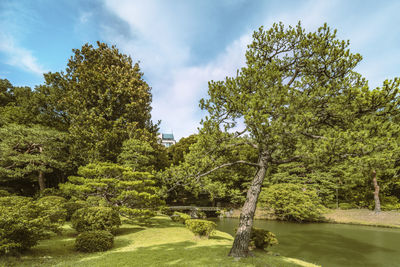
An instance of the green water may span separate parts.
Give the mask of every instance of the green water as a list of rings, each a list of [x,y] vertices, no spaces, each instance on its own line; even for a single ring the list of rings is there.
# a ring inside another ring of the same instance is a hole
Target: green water
[[[284,222],[261,220],[255,220],[255,227],[266,229],[276,234],[280,244],[268,249],[281,254],[279,255],[300,259],[327,267],[334,266],[372,266],[381,267],[400,266],[400,229],[395,229],[353,225],[320,223],[300,224]],[[226,218],[222,219],[217,219],[217,229],[234,235],[234,230],[238,224],[238,219],[233,219]]]

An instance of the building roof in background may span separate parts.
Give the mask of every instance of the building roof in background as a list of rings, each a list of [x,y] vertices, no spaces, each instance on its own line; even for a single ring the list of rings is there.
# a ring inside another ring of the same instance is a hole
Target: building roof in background
[[[174,135],[172,134],[164,134],[163,132],[162,137],[162,139],[165,140],[174,140]]]

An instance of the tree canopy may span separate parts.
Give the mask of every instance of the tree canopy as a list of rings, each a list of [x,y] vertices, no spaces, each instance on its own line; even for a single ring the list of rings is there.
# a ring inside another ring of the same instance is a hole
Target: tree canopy
[[[132,59],[128,56],[121,54],[115,46],[110,47],[106,44],[98,42],[96,48],[86,43],[81,49],[73,49],[74,54],[69,60],[65,72],[45,73],[46,86],[40,89],[49,96],[48,100],[53,101],[52,106],[57,113],[67,117],[68,130],[72,140],[71,153],[82,163],[87,163],[91,161],[104,161],[109,160],[115,162],[118,155],[121,151],[123,141],[129,138],[129,133],[137,129],[145,129],[155,133],[156,128],[151,121],[151,89],[143,79],[138,63],[133,64]]]
[[[261,28],[253,34],[253,41],[248,47],[246,54],[246,66],[239,71],[236,77],[228,77],[222,81],[209,81],[208,99],[201,100],[201,107],[208,111],[199,138],[203,138],[207,144],[204,148],[208,152],[203,155],[216,155],[216,151],[226,151],[242,145],[250,145],[256,149],[258,156],[256,161],[244,161],[226,162],[218,166],[209,165],[210,171],[229,166],[240,164],[257,167],[257,171],[248,190],[246,200],[242,209],[239,226],[230,255],[237,257],[247,256],[251,227],[258,197],[265,177],[270,177],[270,173],[279,165],[300,161],[314,163],[318,160],[315,156],[322,150],[335,144],[339,147],[336,152],[340,159],[348,153],[349,146],[343,141],[348,134],[348,130],[355,120],[360,120],[397,104],[398,92],[398,80],[385,82],[382,88],[377,89],[377,95],[384,96],[378,106],[369,101],[365,101],[369,95],[368,83],[354,69],[361,60],[361,55],[350,53],[348,41],[343,41],[336,38],[336,31],[332,31],[326,24],[314,32],[306,32],[299,23],[296,27],[286,27],[280,22],[268,30]],[[248,136],[246,141],[233,145],[231,140],[242,136]]]

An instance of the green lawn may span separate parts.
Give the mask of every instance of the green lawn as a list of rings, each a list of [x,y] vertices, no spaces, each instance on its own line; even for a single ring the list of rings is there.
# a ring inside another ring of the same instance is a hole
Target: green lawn
[[[119,230],[115,240],[114,247],[111,251],[88,254],[74,251],[74,240],[77,233],[67,225],[62,236],[55,236],[49,240],[45,240],[19,258],[7,257],[0,259],[0,266],[316,266],[299,260],[277,256],[261,251],[254,251],[254,257],[237,260],[227,256],[233,240],[232,236],[226,233],[218,231],[209,240],[196,238],[193,234],[182,225],[172,222],[168,217],[158,216],[152,220],[151,226],[128,225],[124,224]]]

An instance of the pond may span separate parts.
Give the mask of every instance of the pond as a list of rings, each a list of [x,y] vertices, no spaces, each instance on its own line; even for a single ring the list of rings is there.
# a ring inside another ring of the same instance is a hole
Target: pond
[[[266,229],[276,234],[279,244],[267,250],[279,253],[280,255],[300,259],[326,267],[335,266],[361,266],[365,267],[370,266],[383,267],[396,266],[400,266],[400,229],[383,228],[366,226],[339,224],[315,223],[301,224],[277,221],[255,220],[254,227]],[[238,224],[238,219],[226,218],[216,219],[217,224],[217,229],[234,235],[234,230]]]

